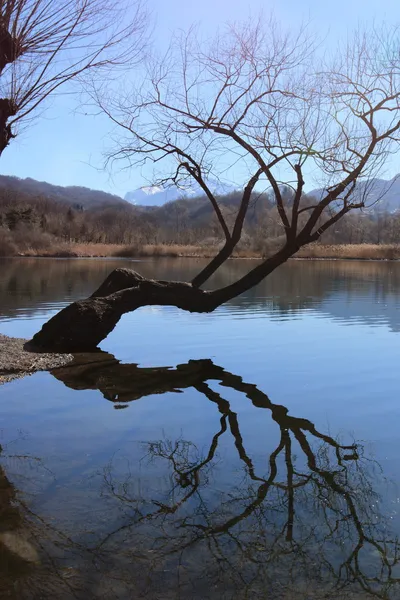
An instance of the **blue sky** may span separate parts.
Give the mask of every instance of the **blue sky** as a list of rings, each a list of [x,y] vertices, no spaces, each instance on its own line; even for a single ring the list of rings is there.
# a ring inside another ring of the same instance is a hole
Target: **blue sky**
[[[123,196],[128,191],[148,183],[137,170],[119,172],[116,168],[113,172],[103,170],[103,153],[109,145],[110,124],[104,116],[85,116],[79,108],[77,98],[72,96],[60,96],[53,98],[45,112],[13,141],[1,158],[1,174],[29,177],[61,185],[80,185],[103,190]],[[273,11],[277,19],[287,26],[297,26],[302,21],[309,21],[311,28],[323,35],[329,34],[330,44],[360,23],[384,20],[389,23],[400,22],[400,3],[396,0],[385,0],[379,4],[370,0],[339,0],[328,2],[313,0],[214,0],[202,0],[194,3],[189,0],[149,0],[148,4],[155,20],[154,35],[155,44],[162,47],[167,44],[173,31],[179,28],[187,29],[192,23],[198,23],[203,31],[212,33],[215,28],[228,21],[243,20],[262,11],[266,14]],[[392,176],[400,171],[399,161],[394,159],[388,174]]]

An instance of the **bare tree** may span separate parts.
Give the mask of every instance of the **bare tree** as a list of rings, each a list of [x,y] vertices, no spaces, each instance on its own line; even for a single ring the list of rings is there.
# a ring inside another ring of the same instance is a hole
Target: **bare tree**
[[[84,73],[106,67],[114,68],[135,58],[142,47],[147,15],[139,2],[131,4],[122,0],[53,0],[1,0],[0,5],[0,154],[16,134],[17,126],[33,116],[37,108],[52,94],[58,91],[60,87]]]
[[[197,41],[193,31],[174,42],[162,60],[153,60],[148,68],[148,76],[140,89],[115,99],[115,94],[95,94],[96,101],[123,133],[110,159],[137,166],[150,161],[159,169],[156,183],[185,185],[195,180],[214,208],[224,242],[220,251],[190,283],[150,281],[135,272],[116,270],[90,299],[75,303],[54,317],[33,339],[38,347],[68,350],[94,347],[112,330],[122,314],[147,304],[173,305],[187,311],[208,312],[257,284],[305,245],[317,241],[324,232],[352,210],[362,208],[366,203],[368,185],[363,185],[364,194],[358,194],[356,183],[361,178],[365,182],[378,173],[387,158],[398,147],[400,123],[400,77],[399,42],[397,29],[385,29],[356,33],[329,62],[320,58],[321,50],[304,28],[296,34],[284,34],[272,19],[264,28],[260,23],[239,29],[232,27],[208,47]],[[240,240],[255,188],[262,183],[269,187],[274,198],[281,230],[282,247],[230,286],[211,291],[199,289],[230,256]],[[234,170],[244,179],[241,200],[234,215],[224,213],[210,183],[212,179]],[[305,176],[317,172],[323,183],[321,196],[309,202],[303,192]],[[292,195],[282,192],[290,188]]]

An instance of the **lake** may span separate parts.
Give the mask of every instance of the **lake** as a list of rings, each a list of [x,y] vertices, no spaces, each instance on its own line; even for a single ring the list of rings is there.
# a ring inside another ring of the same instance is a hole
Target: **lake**
[[[271,599],[400,599],[400,478],[399,425],[400,262],[291,261],[258,286],[209,315],[188,314],[170,307],[148,307],[124,316],[97,353],[76,356],[73,364],[49,373],[39,373],[0,386],[0,598],[31,599]],[[197,259],[119,260],[2,259],[0,263],[0,332],[10,336],[31,337],[51,315],[71,301],[90,295],[113,268],[125,266],[153,278],[188,280],[205,262]],[[254,266],[254,261],[232,260],[216,274],[209,285],[224,286]]]

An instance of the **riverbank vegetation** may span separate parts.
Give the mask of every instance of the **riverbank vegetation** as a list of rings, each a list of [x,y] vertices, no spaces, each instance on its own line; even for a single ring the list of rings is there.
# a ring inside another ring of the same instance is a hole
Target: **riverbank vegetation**
[[[171,258],[185,257],[192,258],[211,258],[218,251],[218,247],[197,246],[170,244],[145,245],[141,247],[134,245],[107,244],[73,243],[62,243],[42,249],[35,249],[30,248],[17,254],[22,257],[71,258]],[[302,249],[292,258],[297,259],[313,259],[360,260],[400,260],[400,244],[343,244],[329,245],[318,243]],[[264,255],[254,250],[240,248],[232,254],[232,259],[262,259]]]
[[[182,199],[159,207],[142,207],[128,204],[121,199],[83,188],[64,188],[50,186],[43,188],[9,177],[0,188],[0,256],[107,257],[195,256],[208,258],[215,255],[224,243],[211,205],[206,197]],[[400,212],[376,210],[350,213],[342,218],[334,228],[326,231],[318,242],[301,248],[295,256],[303,258],[395,259],[400,259]],[[243,230],[242,239],[232,253],[232,258],[262,258],[269,255],[281,243],[282,229],[272,193],[253,194],[251,207]],[[219,197],[220,206],[227,219],[236,212],[240,197],[239,191]],[[290,189],[285,189],[285,204],[289,207],[292,200]],[[303,202],[313,200],[305,194]]]

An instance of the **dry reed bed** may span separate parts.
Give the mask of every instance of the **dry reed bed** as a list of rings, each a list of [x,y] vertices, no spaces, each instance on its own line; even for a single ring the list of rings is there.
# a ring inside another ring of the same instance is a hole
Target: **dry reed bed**
[[[390,244],[381,245],[367,244],[326,245],[318,244],[314,244],[303,248],[295,255],[299,258],[322,259],[343,259],[366,260],[396,260],[400,259],[400,245]]]
[[[83,257],[98,257],[131,258],[154,257],[200,257],[209,258],[217,254],[218,248],[212,247],[157,244],[157,245],[132,246],[108,244],[94,244],[72,243],[70,244],[62,244],[44,249],[29,249],[19,254],[20,256],[43,257],[62,257],[66,258]],[[400,244],[382,245],[367,244],[351,245],[330,245],[314,244],[303,248],[296,254],[296,258],[313,259],[342,259],[365,260],[400,260]],[[246,248],[238,250],[233,254],[233,258],[246,258],[251,259],[262,258],[262,253]]]
[[[218,252],[218,248],[214,247],[196,246],[172,245],[163,244],[138,246],[133,246],[106,244],[94,244],[72,243],[70,244],[61,244],[50,248],[42,249],[29,249],[19,253],[19,256],[34,257],[58,257],[63,258],[86,257],[131,258],[154,257],[198,257],[211,258]],[[244,249],[233,254],[233,257],[250,258],[260,258],[260,253],[248,249]]]

